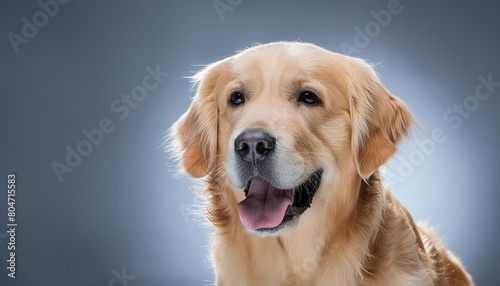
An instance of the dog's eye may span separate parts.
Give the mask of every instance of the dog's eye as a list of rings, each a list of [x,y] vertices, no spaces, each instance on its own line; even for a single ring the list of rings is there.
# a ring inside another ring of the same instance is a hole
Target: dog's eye
[[[231,105],[236,106],[243,104],[245,100],[243,93],[236,91],[232,93],[231,93],[230,97],[230,101]]]
[[[298,99],[298,101],[304,103],[308,105],[318,105],[320,102],[319,97],[314,93],[310,91],[303,91],[300,95]]]

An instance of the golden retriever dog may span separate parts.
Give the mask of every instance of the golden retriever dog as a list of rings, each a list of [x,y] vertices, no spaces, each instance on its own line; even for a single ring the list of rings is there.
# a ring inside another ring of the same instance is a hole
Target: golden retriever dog
[[[203,179],[204,187],[202,192],[207,198],[207,216],[215,228],[211,243],[211,257],[214,265],[217,285],[404,285],[473,285],[472,279],[455,256],[440,243],[429,230],[416,224],[408,212],[385,187],[378,169],[396,152],[398,143],[407,135],[413,120],[407,107],[384,88],[371,66],[362,60],[331,52],[312,44],[291,42],[278,42],[254,46],[204,68],[193,77],[197,91],[188,110],[171,128],[171,145],[179,160],[182,170],[190,176]]]

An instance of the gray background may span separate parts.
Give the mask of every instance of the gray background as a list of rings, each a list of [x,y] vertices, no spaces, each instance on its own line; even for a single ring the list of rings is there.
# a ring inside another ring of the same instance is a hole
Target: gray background
[[[362,30],[375,19],[371,13],[386,9],[389,1],[233,1],[231,9],[219,15],[211,1],[72,1],[62,6],[16,53],[7,36],[9,32],[22,36],[22,16],[32,21],[33,15],[43,10],[36,1],[2,1],[0,5],[0,185],[5,186],[8,171],[17,173],[17,279],[6,278],[6,189],[0,191],[0,280],[2,285],[202,285],[214,280],[207,258],[208,227],[203,227],[191,211],[196,203],[193,187],[197,184],[183,176],[175,177],[175,165],[162,150],[161,141],[170,125],[187,109],[192,92],[186,76],[199,69],[197,65],[210,63],[252,44],[280,40],[297,40],[315,43],[331,50],[341,51],[341,43],[355,45],[356,27]],[[500,1],[419,1],[401,0],[398,13],[384,26],[372,27],[370,41],[354,54],[378,64],[377,70],[387,88],[407,103],[422,127],[403,146],[398,156],[389,163],[386,171],[393,179],[388,180],[394,192],[416,218],[436,227],[448,247],[458,254],[479,285],[499,285],[500,249],[498,245],[500,204],[499,127],[500,87],[496,88],[488,99],[480,100],[458,128],[442,118],[446,111],[474,94],[481,75],[500,82]],[[102,118],[110,118],[115,128],[60,182],[51,166],[52,161],[65,162],[66,146],[74,148],[85,139],[81,131],[97,128]],[[170,74],[122,120],[109,105],[141,84],[148,67],[157,67]],[[418,146],[417,142],[428,142],[435,128],[440,128],[447,138],[444,142]],[[136,278],[121,283],[112,273],[122,271]]]

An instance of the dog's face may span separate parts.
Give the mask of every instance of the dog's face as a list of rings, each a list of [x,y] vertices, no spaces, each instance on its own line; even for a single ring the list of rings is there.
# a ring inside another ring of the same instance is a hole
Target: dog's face
[[[174,137],[184,170],[193,177],[201,177],[209,174],[220,179],[228,179],[239,201],[236,208],[241,221],[248,230],[263,235],[278,235],[282,229],[294,227],[296,221],[309,207],[314,208],[313,197],[322,196],[323,203],[334,190],[327,188],[352,177],[367,178],[395,152],[395,145],[406,132],[411,121],[411,116],[401,102],[387,92],[369,65],[360,60],[333,53],[310,44],[292,43],[274,43],[254,47],[207,67],[195,76],[198,86],[198,90],[190,108],[174,126]]]

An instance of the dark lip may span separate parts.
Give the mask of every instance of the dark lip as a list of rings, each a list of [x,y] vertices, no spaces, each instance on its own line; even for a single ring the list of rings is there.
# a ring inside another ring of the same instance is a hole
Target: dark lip
[[[310,208],[315,194],[318,189],[320,184],[323,171],[322,169],[319,169],[314,172],[311,175],[308,179],[293,189],[295,190],[294,199],[292,204],[288,207],[283,219],[281,223],[277,226],[273,228],[261,228],[255,230],[261,232],[272,233],[276,232],[283,228],[295,218],[305,212],[309,208]],[[245,195],[247,195],[249,186],[252,181],[247,182],[246,188],[244,189]]]

